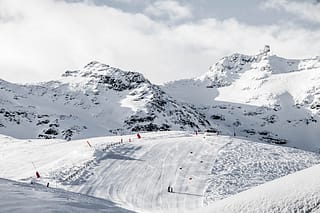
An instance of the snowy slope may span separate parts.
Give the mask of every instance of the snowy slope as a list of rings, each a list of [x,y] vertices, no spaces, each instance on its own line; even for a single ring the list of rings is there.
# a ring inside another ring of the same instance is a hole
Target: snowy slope
[[[226,136],[210,136],[196,135],[186,132],[159,132],[142,134],[142,139],[138,140],[134,135],[104,137],[66,142],[62,140],[19,140],[5,136],[0,138],[0,177],[27,182],[34,181],[45,186],[49,182],[51,186],[109,200],[124,208],[140,212],[187,212],[225,198],[264,183],[319,163],[320,159],[319,155],[301,150],[247,141]],[[175,193],[167,193],[167,185],[172,185]],[[40,179],[35,178],[36,170],[42,175]]]
[[[24,213],[38,212],[101,212],[116,213],[133,212],[118,207],[113,203],[109,201],[95,198],[62,190],[49,188],[39,185],[33,185],[1,179],[0,180],[0,206],[1,212],[26,212]]]
[[[210,68],[208,72],[197,78],[170,82],[163,86],[162,89],[176,99],[186,103],[192,104],[201,112],[206,115],[208,120],[224,134],[241,136],[265,142],[281,144],[286,144],[286,146],[297,147],[306,150],[318,152],[320,147],[318,142],[320,125],[320,57],[299,60],[295,59],[286,59],[267,53],[256,54],[251,56],[239,54],[235,54],[223,58]]]
[[[246,191],[217,202],[205,208],[202,208],[193,212],[212,213],[217,213],[256,212],[313,212],[315,213],[320,211],[320,181],[319,177],[320,171],[320,165],[318,165],[304,170],[267,183]]]
[[[98,62],[91,62],[80,70],[66,71],[59,80],[31,85],[18,85],[0,80],[0,134],[0,173],[0,178],[24,182],[20,184],[0,179],[0,187],[11,193],[5,202],[0,202],[0,208],[14,211],[13,200],[21,201],[21,205],[27,205],[22,199],[25,195],[32,205],[38,196],[50,201],[39,208],[51,208],[62,211],[70,205],[75,205],[75,211],[91,211],[91,207],[96,206],[98,210],[152,212],[188,212],[192,210],[199,212],[232,212],[315,211],[319,210],[318,189],[318,166],[298,173],[293,173],[320,163],[319,149],[320,123],[320,58],[302,59],[286,59],[263,52],[253,56],[234,54],[223,58],[210,68],[208,72],[198,78],[175,81],[159,86],[152,84],[139,73],[120,70]],[[214,127],[221,133],[217,136],[195,135],[195,130],[202,130]],[[84,195],[68,193],[54,188],[60,188]],[[169,185],[173,186],[174,193],[166,192]],[[60,202],[70,198],[74,204]],[[136,132],[141,132],[142,139],[137,139]],[[40,178],[35,177],[36,170],[41,174]],[[52,189],[43,187],[49,182]],[[36,210],[38,206],[31,206],[30,211]],[[162,130],[185,130],[181,131],[166,131]]]
[[[55,138],[70,139],[145,131],[170,130],[197,130],[206,128],[209,124],[205,117],[191,106],[178,102],[166,94],[157,86],[152,84],[139,73],[120,70],[98,62],[91,62],[82,69],[73,71],[66,71],[60,80],[32,85],[18,85],[0,80],[0,133],[20,138]]]

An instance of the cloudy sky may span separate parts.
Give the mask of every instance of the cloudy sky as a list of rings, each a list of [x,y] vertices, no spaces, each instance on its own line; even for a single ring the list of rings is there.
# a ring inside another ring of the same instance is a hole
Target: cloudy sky
[[[167,81],[198,76],[207,71],[209,67],[222,57],[237,52],[247,54],[256,54],[266,44],[270,45],[273,53],[283,57],[292,58],[305,58],[320,55],[320,0],[295,0],[243,0],[239,1],[229,0],[77,0],[0,0],[0,78],[12,82],[32,82],[56,79],[66,70],[79,69],[91,61],[96,60],[126,70],[139,71],[152,81],[159,84]]]

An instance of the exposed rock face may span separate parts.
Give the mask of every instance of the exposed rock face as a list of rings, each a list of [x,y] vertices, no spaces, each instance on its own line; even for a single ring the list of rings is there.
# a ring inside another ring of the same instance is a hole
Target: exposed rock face
[[[220,130],[222,134],[246,137],[268,143],[282,144],[307,150],[315,151],[319,150],[318,140],[320,137],[320,103],[320,57],[299,60],[295,59],[285,59],[274,55],[270,55],[270,51],[265,51],[259,54],[251,56],[239,54],[235,54],[223,58],[210,68],[208,72],[198,78],[171,82],[163,86],[163,90],[176,99],[194,105],[199,111],[205,114],[210,123]]]
[[[179,102],[168,95],[158,86],[152,84],[141,73],[120,70],[98,62],[91,62],[81,70],[66,71],[60,80],[33,85],[15,85],[1,80],[0,87],[0,101],[2,105],[0,112],[0,132],[17,137],[28,138],[60,138],[68,140],[79,138],[112,134],[121,134],[142,131],[189,130],[202,130],[210,125],[206,117],[189,104]]]
[[[271,55],[269,51],[251,56],[239,54],[235,54],[223,58],[210,68],[210,70],[199,78],[174,81],[161,86],[154,85],[141,74],[137,72],[125,71],[97,62],[91,62],[80,70],[66,71],[59,80],[33,85],[17,85],[0,80],[0,133],[22,138],[61,138],[66,140],[114,134],[123,134],[141,131],[153,131],[182,130],[199,131],[209,128],[217,128],[221,134],[245,137],[270,143],[283,144],[308,150],[320,149],[318,143],[320,136],[320,57],[299,60],[295,59],[285,59],[277,56]]]

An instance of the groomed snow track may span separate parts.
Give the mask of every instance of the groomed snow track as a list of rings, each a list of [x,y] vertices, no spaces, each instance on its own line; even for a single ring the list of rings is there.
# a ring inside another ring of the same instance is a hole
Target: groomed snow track
[[[201,135],[177,132],[169,132],[167,133],[155,133],[145,134],[143,139],[136,139],[132,142],[110,148],[101,157],[98,165],[92,171],[92,176],[84,183],[80,185],[73,185],[69,189],[76,192],[107,199],[120,204],[122,207],[141,212],[185,212],[205,206],[213,202],[277,178],[313,165],[320,162],[320,158],[315,154],[295,149],[250,142],[225,136],[211,136],[205,138]],[[168,186],[173,186],[174,193],[167,192]],[[247,166],[252,169],[243,169]]]
[[[2,164],[0,166],[0,175],[4,178],[29,182],[35,171],[34,164],[42,176],[37,182],[44,185],[49,181],[52,187],[57,187],[113,202],[124,209],[140,212],[189,212],[193,210],[201,212],[202,207],[209,205],[217,201],[275,179],[312,166],[320,162],[320,157],[316,154],[296,149],[247,141],[242,138],[234,138],[226,136],[212,136],[204,138],[202,134],[197,135],[189,132],[155,132],[151,133],[142,133],[142,139],[138,139],[133,135],[94,138],[67,142],[60,140],[19,140],[4,136],[0,137],[0,156]],[[173,187],[173,193],[166,192],[169,185]]]

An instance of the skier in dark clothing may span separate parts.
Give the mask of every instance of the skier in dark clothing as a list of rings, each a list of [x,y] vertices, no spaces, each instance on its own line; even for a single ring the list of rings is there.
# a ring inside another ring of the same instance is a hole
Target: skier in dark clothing
[[[171,190],[171,186],[168,186],[168,192],[172,191]]]

